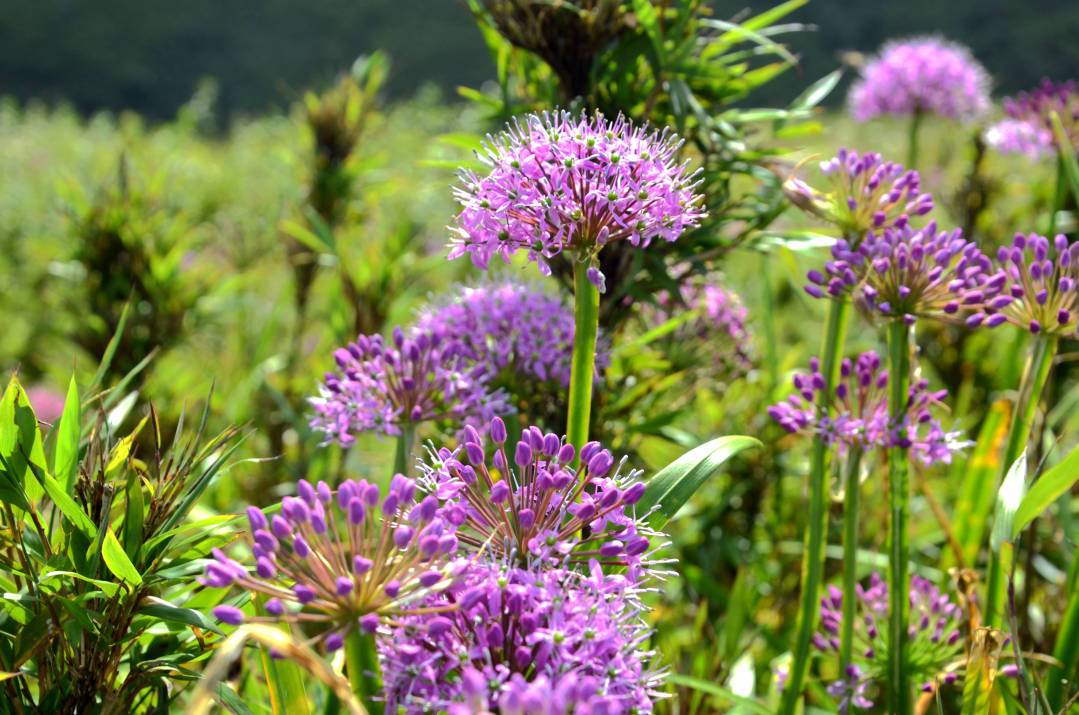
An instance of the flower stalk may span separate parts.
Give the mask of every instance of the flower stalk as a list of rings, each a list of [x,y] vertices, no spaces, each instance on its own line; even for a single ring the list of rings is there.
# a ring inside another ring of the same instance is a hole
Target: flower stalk
[[[409,477],[411,459],[415,438],[416,426],[412,423],[403,423],[400,428],[401,431],[396,440],[396,446],[394,468],[394,474],[402,474]]]
[[[840,635],[840,665],[843,670],[852,663],[854,623],[857,603],[857,580],[858,516],[862,451],[855,446],[848,455],[844,494],[843,574],[843,592],[842,619]]]
[[[919,152],[919,134],[924,113],[922,109],[916,108],[912,114],[909,126],[908,141],[908,152],[906,166],[910,169],[916,169]]]
[[[906,715],[911,712],[911,685],[909,677],[909,642],[907,627],[909,612],[909,535],[908,531],[909,507],[909,454],[904,446],[898,444],[889,451],[890,508],[889,569],[889,621],[888,636],[889,712],[898,715]],[[895,320],[888,325],[891,429],[902,430],[905,425],[909,392],[910,368],[910,329],[903,321]]]
[[[809,477],[809,520],[807,525],[802,568],[802,589],[796,638],[790,670],[784,689],[780,710],[783,715],[792,715],[796,712],[808,669],[812,641],[819,613],[819,602],[825,555],[827,524],[827,503],[829,496],[829,473],[826,467],[829,448],[823,435],[817,435],[814,440]],[[825,415],[829,409],[838,379],[839,366],[851,305],[841,298],[831,301],[825,329],[825,337],[821,370],[826,382],[825,388],[818,393],[818,412]]]
[[[347,675],[353,691],[361,700],[368,713],[378,713],[380,708],[374,697],[381,695],[381,677],[374,634],[363,633],[359,628],[352,628],[345,637],[344,645]]]
[[[575,329],[569,395],[567,431],[568,442],[579,452],[588,440],[599,311],[599,291],[587,275],[589,263],[579,256],[573,265],[575,294]],[[578,463],[575,457],[574,466]]]

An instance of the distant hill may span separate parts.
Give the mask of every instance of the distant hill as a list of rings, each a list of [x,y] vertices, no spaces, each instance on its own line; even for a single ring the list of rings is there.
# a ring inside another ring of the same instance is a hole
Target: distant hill
[[[285,106],[310,86],[325,83],[360,54],[383,47],[394,60],[389,89],[394,96],[407,96],[425,82],[435,82],[451,92],[456,85],[478,85],[494,71],[464,3],[448,0],[193,0],[180,3],[133,0],[35,0],[31,2],[5,1],[0,32],[0,95],[70,102],[85,113],[103,109],[133,109],[154,118],[169,118],[192,94],[200,78],[213,76],[220,85],[219,111],[224,115],[259,113]],[[993,74],[998,93],[1011,93],[1032,85],[1042,76],[1076,77],[1079,60],[1079,4],[1074,0],[952,0],[910,0],[890,3],[859,0],[814,0],[793,18],[819,26],[819,31],[790,37],[790,47],[804,59],[801,68],[753,99],[757,104],[781,104],[795,95],[802,85],[834,68],[842,51],[872,52],[888,37],[936,32],[969,45]],[[715,2],[718,17],[731,17],[747,6],[757,13],[774,3],[752,2]]]

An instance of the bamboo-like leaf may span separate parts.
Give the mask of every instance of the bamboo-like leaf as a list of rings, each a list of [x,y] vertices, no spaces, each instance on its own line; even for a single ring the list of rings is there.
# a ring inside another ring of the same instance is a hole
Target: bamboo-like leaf
[[[794,100],[791,104],[791,110],[807,110],[815,107],[832,92],[842,77],[843,70],[841,68],[833,71],[816,81]]]
[[[115,333],[110,339],[98,368],[95,374],[87,388],[88,394],[92,393],[99,387],[107,372],[114,356],[123,333],[131,306],[130,300],[124,306],[119,319]]]
[[[659,506],[649,519],[650,526],[659,528],[675,515],[678,511],[710,476],[718,470],[720,466],[732,456],[748,448],[761,445],[758,440],[747,436],[724,436],[692,449],[654,475],[649,481],[644,494],[636,506],[638,513],[645,513],[653,507]]]
[[[1075,151],[1071,149],[1073,143],[1068,137],[1064,129],[1059,116],[1055,111],[1051,111],[1050,115],[1054,136],[1057,146],[1062,148],[1059,151],[1059,157],[1064,169],[1065,174],[1074,197],[1079,201],[1079,162],[1077,162]]]
[[[974,450],[965,461],[957,460],[952,473],[953,479],[963,485],[955,506],[953,523],[957,539],[962,549],[965,565],[973,564],[980,548],[984,545],[985,528],[993,509],[993,485],[1000,471],[1000,452],[1008,431],[1008,416],[1010,412],[1010,404],[1002,399],[992,405],[980,430]]]
[[[72,494],[78,465],[79,444],[81,429],[81,414],[79,394],[74,374],[70,381],[64,407],[57,430],[56,450],[53,468],[53,474],[60,485],[68,495]]]
[[[1006,634],[1002,631],[990,628],[977,628],[972,635],[972,643],[966,667],[961,714],[966,715],[985,715],[990,712],[993,688],[1000,654],[1006,641]]]
[[[56,507],[67,520],[92,541],[98,536],[97,527],[86,513],[74,500],[59,482],[45,471],[31,464],[30,468],[48,496]]]
[[[3,460],[12,482],[24,492],[26,500],[32,505],[42,497],[43,490],[29,469],[29,464],[33,463],[44,469],[46,463],[41,435],[36,416],[23,388],[14,373],[0,401],[0,456]]]
[[[141,576],[133,564],[110,528],[106,526],[106,532],[101,546],[103,560],[110,571],[125,582],[131,585],[139,585],[143,582]]]
[[[1016,509],[1012,526],[1013,539],[1024,528],[1062,495],[1068,491],[1079,479],[1079,447],[1075,447],[1064,460],[1040,476],[1032,485]]]
[[[690,688],[717,698],[725,702],[732,703],[743,706],[752,712],[762,715],[771,715],[772,711],[763,704],[754,699],[737,694],[730,690],[717,684],[680,674],[672,674],[666,679],[672,684]]]
[[[1000,487],[997,498],[997,509],[991,539],[991,547],[994,552],[999,552],[1003,543],[1012,541],[1014,516],[1024,496],[1026,488],[1027,459],[1025,450],[1011,466]]]
[[[123,528],[123,542],[125,551],[135,562],[139,562],[139,554],[142,546],[145,511],[142,483],[137,470],[133,469],[129,471],[125,492],[125,518]]]

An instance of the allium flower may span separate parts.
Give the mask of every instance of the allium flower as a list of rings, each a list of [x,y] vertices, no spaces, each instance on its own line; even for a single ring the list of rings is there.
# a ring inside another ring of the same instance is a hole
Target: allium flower
[[[1039,87],[1029,92],[1021,93],[1017,98],[1009,98],[1004,101],[1004,108],[1010,119],[1023,127],[1020,131],[1031,136],[1038,146],[1045,145],[1049,154],[1048,146],[1058,149],[1051,117],[1054,112],[1059,118],[1069,145],[1065,149],[1073,152],[1079,145],[1079,85],[1074,81],[1054,82],[1045,77]],[[1013,146],[1004,141],[997,148],[1002,151],[1010,150]],[[1001,128],[1000,136],[1004,137],[1013,125]],[[1033,156],[1041,156],[1043,152],[1026,152]],[[1016,143],[1014,150],[1024,146]]]
[[[340,648],[346,635],[354,627],[371,634],[382,624],[391,624],[415,611],[424,598],[449,586],[466,564],[448,559],[458,548],[454,523],[446,517],[446,510],[433,495],[418,499],[415,482],[397,474],[383,498],[377,485],[346,480],[335,493],[322,481],[315,488],[303,479],[298,483],[299,497],[284,497],[280,512],[268,519],[256,506],[247,508],[255,566],[254,573],[216,548],[199,583],[220,589],[235,586],[269,598],[264,607],[269,616],[249,618],[235,606],[223,605],[212,610],[217,619],[234,626],[246,621],[314,623],[323,627],[324,646],[329,652]]]
[[[450,590],[425,602],[434,610],[447,601],[458,607],[434,620],[422,616],[407,618],[383,643],[382,654],[388,711],[469,713],[488,712],[552,715],[595,713],[624,714],[650,712],[664,673],[653,666],[654,652],[644,649],[650,632],[643,621],[635,587],[625,577],[605,575],[595,562],[587,574],[565,568],[535,569],[497,562],[476,563]]]
[[[978,311],[969,316],[967,324],[994,327],[1008,321],[1034,334],[1071,335],[1077,332],[1077,287],[1079,283],[1079,242],[1069,244],[1066,236],[1059,234],[1050,242],[1048,238],[1033,233],[1028,236],[1016,234],[1011,247],[1005,246],[999,248],[997,258],[1002,267],[992,278],[992,285],[1000,292],[986,293]]]
[[[852,85],[848,99],[852,114],[856,121],[865,121],[881,115],[905,117],[920,113],[929,113],[956,120],[968,121],[984,113],[989,105],[989,80],[987,72],[973,57],[967,48],[940,38],[924,37],[886,43],[877,57],[868,61],[862,71],[861,78]]]
[[[960,628],[963,612],[948,596],[927,580],[912,574],[909,593],[910,611],[909,627],[910,647],[910,670],[913,681],[924,683],[923,690],[932,691],[941,683],[949,685],[958,679],[956,668],[964,659],[964,644]],[[867,709],[873,705],[866,695],[868,685],[875,680],[887,683],[887,655],[888,589],[880,574],[874,573],[870,578],[868,587],[856,586],[856,614],[854,622],[854,662],[842,678],[829,686],[829,694],[841,698],[840,712],[846,713],[851,705],[859,709]],[[843,590],[832,586],[821,600],[821,631],[814,635],[814,646],[827,653],[838,653],[840,644],[839,636],[842,620]]]
[[[926,379],[912,380],[904,416],[905,427],[897,432],[889,415],[888,400],[889,393],[888,370],[881,368],[881,359],[874,351],[860,354],[853,364],[850,359],[843,359],[840,369],[840,380],[835,389],[832,414],[817,416],[817,395],[825,386],[818,359],[810,360],[811,375],[795,375],[793,382],[796,392],[785,401],[769,407],[767,413],[789,432],[820,436],[840,454],[846,454],[853,446],[865,452],[875,448],[897,447],[908,448],[924,466],[951,462],[952,454],[965,445],[959,438],[959,432],[945,432],[939,421],[932,416],[931,410],[941,407],[948,391],[930,391]]]
[[[933,209],[932,195],[919,192],[920,181],[918,173],[893,162],[884,162],[880,154],[872,153],[861,155],[854,151],[841,148],[836,156],[819,164],[828,191],[822,192],[792,176],[784,184],[785,193],[796,206],[838,227],[846,240],[858,242],[868,231],[906,225],[909,216],[923,216]]]
[[[813,270],[808,273],[807,292],[815,297],[838,297],[849,294],[865,308],[890,320],[902,320],[912,325],[918,317],[957,316],[961,309],[965,311],[982,301],[987,292],[998,290],[990,272],[993,264],[974,243],[964,239],[959,228],[950,232],[938,231],[935,221],[918,230],[907,224],[877,232],[871,231],[855,250],[845,240],[838,240],[832,251],[834,260],[825,264],[825,274]]]
[[[652,133],[620,116],[612,122],[599,115],[577,117],[563,111],[518,117],[499,137],[489,137],[479,158],[490,170],[483,178],[470,170],[463,170],[453,194],[462,208],[456,218],[449,258],[470,254],[474,265],[485,270],[492,256],[500,255],[506,260],[519,251],[526,251],[545,273],[551,273],[546,260],[565,250],[575,251],[581,260],[589,259],[604,244],[624,240],[645,248],[654,238],[672,242],[703,216],[702,196],[694,192],[699,180],[674,158],[681,145],[667,130]],[[602,282],[598,270],[591,278],[597,285]]]
[[[538,283],[503,280],[482,282],[472,286],[457,286],[425,307],[418,315],[414,330],[455,336],[470,359],[485,366],[487,374],[496,376],[510,372],[515,378],[523,375],[539,382],[555,381],[562,389],[569,386],[574,335],[573,307],[558,294]],[[601,335],[595,360],[598,369],[602,371],[609,363],[608,343]]]
[[[682,282],[677,301],[665,291],[657,296],[657,305],[642,304],[640,310],[643,321],[650,330],[675,319],[686,310],[698,310],[697,317],[678,326],[671,334],[675,348],[671,354],[675,360],[688,350],[687,362],[694,371],[725,381],[741,377],[752,368],[751,336],[746,324],[747,312],[738,295],[719,286],[717,276],[702,279],[692,277]],[[707,353],[706,359],[701,355],[702,351]]]
[[[501,419],[495,417],[488,430],[495,449],[489,462],[477,431],[466,426],[463,446],[455,452],[443,447],[428,465],[421,462],[421,484],[444,500],[459,528],[458,535],[463,547],[471,551],[483,551],[520,563],[581,564],[597,558],[601,565],[627,567],[626,572],[634,582],[646,574],[659,574],[650,537],[661,536],[647,526],[647,514],[637,514],[634,506],[646,490],[637,470],[622,475],[625,459],[615,467],[614,457],[597,442],[589,442],[581,448],[579,469],[572,469],[575,448],[553,433],[545,434],[535,426],[523,430],[509,457],[506,450],[507,430]]]
[[[364,336],[333,353],[340,373],[325,373],[325,383],[319,387],[319,397],[309,400],[317,413],[310,425],[345,447],[355,443],[355,433],[372,430],[384,435],[400,435],[402,424],[450,418],[466,424],[485,424],[494,415],[508,412],[504,393],[490,389],[486,365],[471,361],[462,342],[435,332],[422,332],[407,338],[399,326],[394,329],[392,345],[386,345],[380,335]]]
[[[1023,153],[1033,160],[1038,160],[1053,153],[1053,136],[1051,131],[1030,121],[1006,118],[988,128],[984,136],[987,145],[1002,153]]]

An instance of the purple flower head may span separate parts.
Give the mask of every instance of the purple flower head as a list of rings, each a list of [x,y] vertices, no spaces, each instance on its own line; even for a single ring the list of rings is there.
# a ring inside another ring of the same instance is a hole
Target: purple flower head
[[[503,280],[482,282],[471,286],[458,285],[419,312],[414,330],[455,336],[470,359],[485,366],[487,374],[494,376],[526,377],[538,383],[553,381],[563,389],[569,385],[574,334],[573,308],[562,296],[539,283]],[[601,372],[610,363],[608,342],[601,333],[597,344],[596,365]]]
[[[1020,153],[1036,161],[1053,153],[1053,132],[1034,121],[1006,118],[987,128],[984,134],[985,143],[1002,153]]]
[[[915,229],[908,224],[902,227],[869,232],[855,251],[842,239],[832,248],[833,260],[825,264],[825,273],[810,271],[807,291],[814,295],[838,298],[849,295],[872,314],[913,324],[918,317],[933,317],[948,320],[956,320],[987,296],[993,295],[999,288],[991,278],[992,263],[974,243],[964,239],[959,228],[950,232],[938,231],[935,222],[930,222],[925,228]]]
[[[456,608],[443,614],[437,637],[431,634],[429,615],[405,616],[381,649],[388,711],[409,713],[450,712],[458,704],[468,707],[469,711],[553,715],[597,712],[622,714],[650,712],[665,673],[654,667],[654,652],[646,649],[650,631],[643,621],[637,590],[625,579],[605,575],[596,563],[588,574],[562,568],[534,569],[496,561],[473,563],[463,578],[444,593],[425,602],[435,610],[451,602]]]
[[[346,447],[354,443],[356,433],[372,430],[384,435],[399,435],[401,424],[451,418],[463,424],[486,424],[494,415],[508,412],[504,393],[490,388],[486,367],[471,360],[463,344],[438,332],[421,332],[406,337],[398,326],[389,344],[380,335],[362,336],[333,353],[339,371],[326,374],[317,397],[310,400],[316,412],[310,426],[326,434],[328,441],[336,441]]]
[[[648,513],[637,513],[636,506],[644,487],[638,480],[639,470],[622,475],[624,460],[615,468],[613,456],[594,441],[581,449],[581,467],[571,468],[575,449],[559,437],[532,427],[523,430],[515,445],[495,443],[493,457],[487,459],[483,449],[473,441],[455,452],[445,448],[421,466],[423,486],[446,502],[446,508],[459,525],[457,535],[466,551],[484,551],[519,563],[580,564],[598,558],[603,565],[625,566],[627,576],[636,582],[665,561],[655,561],[652,538],[662,536],[647,526]]]
[[[915,574],[911,576],[909,596],[909,625],[911,679],[934,688],[940,683],[955,682],[955,668],[965,660],[965,640],[960,629],[963,618],[962,610],[949,596],[927,580]],[[857,585],[854,596],[856,612],[853,635],[853,661],[842,679],[831,684],[828,689],[832,695],[859,709],[867,709],[873,704],[866,696],[868,685],[875,681],[887,682],[888,591],[886,582],[876,573],[872,573],[867,586]],[[844,592],[832,585],[821,599],[821,629],[813,638],[814,646],[827,653],[838,653]]]
[[[883,115],[906,117],[919,113],[934,114],[951,119],[969,121],[983,114],[989,106],[989,77],[982,65],[976,61],[966,47],[934,37],[924,37],[886,43],[878,56],[869,60],[862,70],[861,77],[852,85],[848,100],[854,120],[861,122]]]
[[[507,259],[522,250],[549,275],[546,260],[567,249],[577,253],[580,260],[589,260],[604,244],[625,240],[644,248],[654,239],[673,241],[705,215],[695,173],[688,172],[686,164],[675,163],[681,143],[666,130],[658,132],[635,126],[622,115],[610,122],[600,114],[575,116],[562,110],[518,117],[498,137],[489,137],[479,157],[489,170],[482,178],[471,170],[462,170],[454,195],[461,208],[452,230],[450,259],[470,254],[474,265],[485,270],[494,255]]]
[[[753,367],[751,336],[746,324],[747,312],[738,295],[718,285],[718,277],[710,276],[703,280],[691,277],[682,282],[678,299],[673,299],[665,290],[658,295],[656,305],[641,304],[640,313],[646,329],[656,328],[681,317],[686,309],[698,311],[696,317],[679,325],[671,334],[672,345],[680,351],[684,348],[691,348],[686,360],[695,371],[721,382],[737,379],[745,375]],[[699,354],[701,350],[707,350],[707,360]]]
[[[861,154],[841,147],[836,157],[820,163],[820,169],[826,189],[821,191],[792,176],[783,185],[787,196],[796,206],[839,228],[850,249],[855,249],[868,231],[906,224],[909,216],[923,216],[933,209],[931,194],[919,192],[920,182],[918,173],[893,162],[885,162],[879,153]]]
[[[199,581],[208,586],[222,588],[233,586],[270,598],[264,605],[269,616],[246,618],[234,606],[215,610],[216,617],[235,626],[244,620],[259,622],[300,621],[322,623],[326,628],[323,637],[335,634],[341,638],[353,627],[376,627],[381,618],[399,618],[412,612],[423,599],[450,586],[465,567],[465,561],[453,559],[456,527],[436,498],[417,493],[415,481],[397,474],[383,497],[378,486],[362,481],[345,480],[325,504],[320,498],[284,497],[280,512],[273,517],[274,532],[257,527],[251,535],[254,571],[217,550]],[[320,482],[318,494],[329,492]],[[437,548],[428,548],[432,539]]]
[[[1077,289],[1079,285],[1079,242],[1069,244],[1066,236],[1059,234],[1051,241],[1046,237],[1031,233],[1027,236],[1015,235],[1012,245],[1000,248],[997,257],[1001,268],[990,278],[997,291],[993,293],[986,292],[981,301],[975,305],[978,310],[967,319],[969,324],[983,324],[992,328],[1007,321],[1034,334],[1073,335],[1077,332]]]
[[[853,363],[849,358],[843,360],[830,414],[817,417],[818,394],[826,384],[817,360],[811,361],[812,373],[795,375],[793,382],[795,391],[788,399],[768,408],[767,413],[789,432],[820,436],[840,454],[846,454],[853,446],[865,452],[877,448],[902,447],[911,449],[914,457],[926,466],[938,463],[950,464],[953,453],[965,446],[957,432],[946,432],[932,413],[942,406],[947,391],[929,391],[927,380],[915,378],[911,382],[903,427],[898,430],[893,428],[888,405],[889,388],[888,371],[882,368],[880,357],[872,350],[859,355]]]
[[[1079,145],[1079,85],[1074,81],[1054,82],[1045,77],[1038,88],[1004,100],[1004,108],[1009,118],[1025,126],[1023,131],[1032,137],[1038,148],[1045,146],[1045,151],[1025,151],[1034,158],[1058,150],[1074,151]],[[1068,147],[1058,147],[1052,121],[1053,113],[1059,118]],[[1006,145],[996,147],[1002,151],[1007,151]]]

